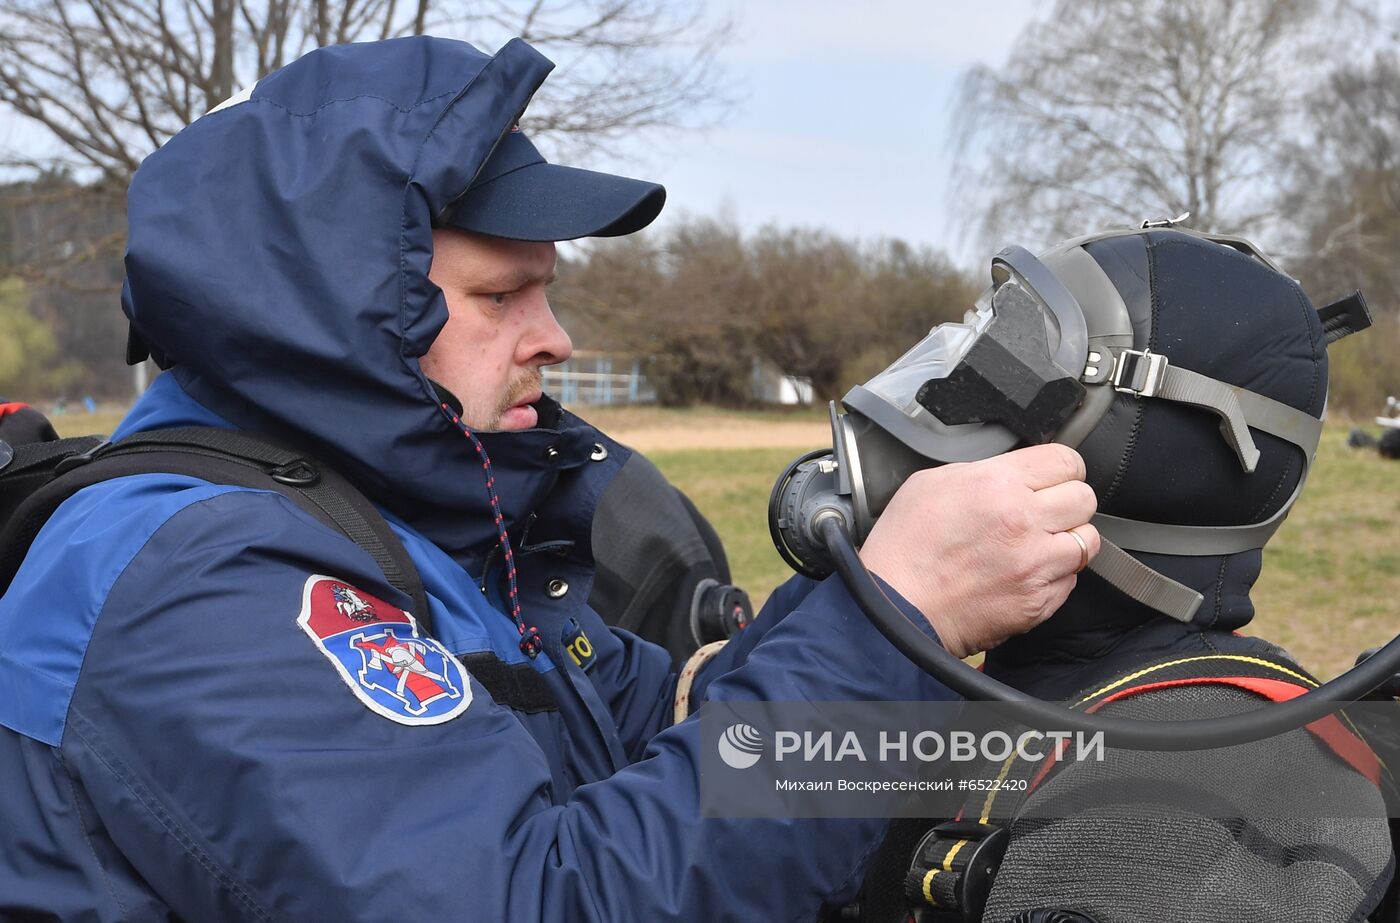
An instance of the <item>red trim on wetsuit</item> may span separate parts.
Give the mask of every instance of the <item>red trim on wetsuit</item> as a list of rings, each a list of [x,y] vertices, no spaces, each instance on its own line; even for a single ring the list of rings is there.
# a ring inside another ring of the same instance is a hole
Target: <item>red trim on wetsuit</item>
[[[1273,702],[1287,701],[1306,693],[1306,689],[1291,682],[1255,677],[1195,677],[1152,683],[1131,687],[1118,691],[1085,709],[1085,714],[1092,714],[1108,703],[1146,692],[1182,686],[1216,683],[1232,686],[1261,696]],[[1380,774],[1378,758],[1362,740],[1346,729],[1334,713],[1310,724],[1305,727],[1338,757],[1378,787]],[[1062,747],[1040,768],[1027,791],[1034,791],[1044,780],[1063,753]]]

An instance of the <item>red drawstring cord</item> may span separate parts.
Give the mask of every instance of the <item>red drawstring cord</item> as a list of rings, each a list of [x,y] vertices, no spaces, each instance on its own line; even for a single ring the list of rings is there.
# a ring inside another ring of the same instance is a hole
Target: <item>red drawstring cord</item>
[[[508,536],[495,486],[494,475],[488,454],[479,439],[460,419],[445,402],[442,408],[470,441],[481,460],[486,479],[485,483],[497,531],[498,543],[503,552],[507,575],[509,614],[521,637],[519,649],[531,659],[536,658],[544,646],[537,627],[525,625],[522,615],[513,550]]]

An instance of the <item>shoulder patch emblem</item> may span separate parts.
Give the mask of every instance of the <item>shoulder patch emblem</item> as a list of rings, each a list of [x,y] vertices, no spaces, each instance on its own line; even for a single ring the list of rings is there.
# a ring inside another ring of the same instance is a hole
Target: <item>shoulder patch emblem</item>
[[[433,725],[451,720],[467,709],[473,697],[465,669],[438,641],[420,635],[416,621],[406,612],[337,579],[322,575],[311,575],[304,585],[302,608],[297,621],[357,697],[374,713],[406,725]]]

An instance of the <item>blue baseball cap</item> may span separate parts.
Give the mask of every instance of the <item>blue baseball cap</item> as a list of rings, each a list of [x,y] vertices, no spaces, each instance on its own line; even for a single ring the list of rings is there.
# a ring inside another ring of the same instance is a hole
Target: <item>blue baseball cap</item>
[[[485,235],[524,241],[560,241],[586,237],[616,237],[643,229],[660,213],[666,195],[664,187],[656,183],[548,163],[517,126],[504,136],[468,190],[459,198],[443,221],[445,225]]]

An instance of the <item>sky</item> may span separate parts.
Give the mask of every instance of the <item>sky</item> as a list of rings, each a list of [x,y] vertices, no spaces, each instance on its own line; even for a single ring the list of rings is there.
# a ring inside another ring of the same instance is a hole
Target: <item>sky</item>
[[[978,62],[1000,67],[1026,25],[1051,13],[1054,0],[708,0],[718,15],[727,11],[736,24],[734,39],[719,56],[738,101],[725,121],[713,129],[639,138],[612,157],[595,156],[574,161],[577,165],[641,176],[666,184],[669,204],[658,225],[662,228],[687,214],[731,216],[747,231],[772,223],[787,227],[821,228],[865,240],[890,236],[943,251],[969,270],[986,261],[948,195],[955,153],[949,141],[958,78]],[[0,115],[0,147],[31,151],[44,142],[37,130],[8,114]],[[1400,16],[1400,0],[1357,0],[1373,4]]]
[[[1050,0],[1000,0],[975,4],[950,0],[754,0],[734,6],[737,40],[721,58],[742,98],[723,126],[666,143],[664,160],[641,143],[602,166],[660,181],[668,187],[668,202],[660,227],[684,214],[732,216],[748,231],[770,222],[785,226],[818,227],[865,239],[889,236],[940,249],[969,269],[979,262],[963,222],[953,213],[947,196],[954,153],[947,140],[958,77],[976,62],[1000,66],[1024,25],[1048,10]]]
[[[731,216],[747,231],[771,222],[786,227],[816,227],[863,239],[896,237],[945,251],[968,269],[982,262],[945,198],[953,160],[947,137],[957,79],[973,63],[1001,64],[1019,31],[1038,13],[1047,11],[1052,0],[998,0],[980,3],[940,0],[710,0],[717,14],[727,10],[736,23],[735,40],[721,53],[721,63],[739,101],[719,128],[643,138],[622,147],[616,157],[581,161],[577,165],[642,176],[667,185],[668,204],[659,228],[686,214]],[[0,148],[32,152],[51,143],[42,131],[6,113],[0,120]]]

